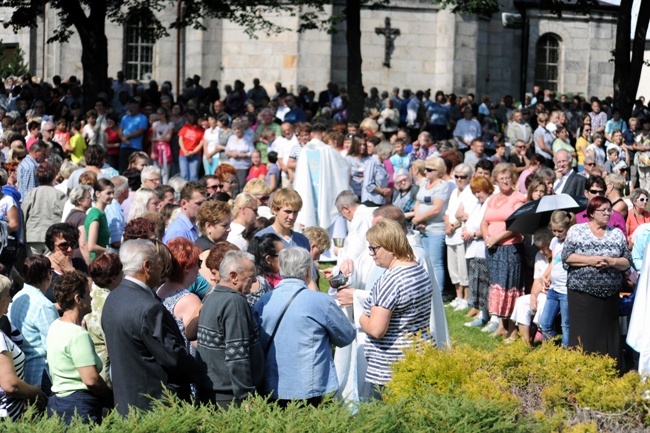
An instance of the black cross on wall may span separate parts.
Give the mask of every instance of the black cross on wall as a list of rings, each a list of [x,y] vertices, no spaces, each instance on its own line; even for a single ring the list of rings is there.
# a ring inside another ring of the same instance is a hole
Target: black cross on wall
[[[375,29],[376,34],[385,36],[385,57],[383,65],[390,68],[390,59],[393,52],[395,48],[394,42],[397,37],[401,34],[400,29],[394,28],[391,27],[390,18],[386,16],[385,21],[385,27]]]

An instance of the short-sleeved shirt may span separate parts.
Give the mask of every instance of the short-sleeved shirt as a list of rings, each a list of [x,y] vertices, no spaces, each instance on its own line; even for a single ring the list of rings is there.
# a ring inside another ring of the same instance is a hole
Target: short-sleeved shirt
[[[129,135],[141,129],[146,130],[148,127],[148,121],[145,115],[139,113],[133,116],[129,114],[124,115],[120,123],[120,127],[123,131],[124,135]],[[121,148],[127,148],[138,150],[143,150],[143,145],[144,133],[138,136],[130,138],[129,141],[130,145],[128,147],[123,143],[121,144]]]
[[[94,344],[89,333],[83,327],[60,320],[54,321],[50,327],[47,340],[47,356],[52,382],[52,391],[59,396],[66,396],[76,391],[88,391],[87,387],[83,382],[77,369],[83,367],[96,366],[98,374],[102,368],[102,364],[94,349]]]
[[[562,258],[562,252],[565,242],[560,240],[555,236],[550,243],[550,248],[552,252],[551,284],[551,289],[560,294],[567,294],[567,279],[568,277],[567,272],[563,265]]]
[[[514,211],[517,205],[526,201],[526,197],[518,191],[513,191],[510,195],[500,199],[499,196],[493,197],[488,203],[486,213],[484,218],[488,225],[488,229],[487,237],[495,236],[506,230],[506,220]],[[501,245],[506,245],[520,243],[523,241],[521,234],[516,235],[502,242]],[[484,233],[484,238],[487,236]]]
[[[185,124],[178,133],[178,136],[183,138],[183,147],[188,151],[192,151],[198,146],[204,135],[204,130],[199,126],[189,124]],[[187,156],[186,152],[182,148],[180,151],[180,156]]]
[[[0,353],[7,352],[7,355],[12,358],[15,372],[17,377],[22,381],[24,377],[24,372],[25,356],[20,348],[6,335],[0,330]],[[6,393],[0,388],[0,418],[9,417],[14,421],[18,419],[22,413],[24,400],[13,395]]]
[[[86,237],[87,241],[90,232],[89,228],[92,223],[97,221],[99,224],[97,240],[96,244],[102,247],[106,247],[109,245],[110,237],[110,231],[105,213],[94,207],[88,211],[84,225],[86,232]],[[96,253],[90,251],[90,256],[91,260],[94,260]]]
[[[431,279],[422,265],[418,264],[413,266],[396,266],[387,270],[372,287],[370,294],[364,304],[364,314],[369,315],[372,307],[378,306],[387,309],[392,312],[386,333],[380,338],[375,338],[368,335],[365,347],[365,354],[368,361],[368,367],[366,375],[366,381],[376,384],[384,384],[391,380],[390,364],[404,357],[403,350],[411,344],[410,338],[420,331],[426,339],[429,331],[432,291]]]
[[[432,234],[444,234],[445,230],[444,221],[444,215],[448,206],[449,194],[449,185],[446,181],[442,180],[430,189],[426,188],[429,182],[427,181],[421,185],[416,196],[416,201],[419,203],[418,208],[418,213],[422,214],[429,210],[433,205],[436,198],[444,202],[443,206],[438,214],[426,221],[426,232]]]
[[[276,188],[279,184],[280,178],[280,173],[277,164],[271,164],[267,167],[267,171],[265,179],[266,183],[270,186],[271,186],[271,176],[274,175],[275,177],[275,184]]]
[[[79,163],[84,156],[84,153],[87,147],[85,140],[81,134],[75,134],[70,138],[69,145],[72,149],[71,156],[70,154],[71,159],[75,164],[79,164]]]
[[[592,232],[587,223],[573,225],[568,231],[562,253],[563,264],[568,271],[567,289],[576,291],[602,298],[606,298],[614,295],[620,290],[622,283],[622,271],[612,267],[607,267],[603,269],[598,269],[592,266],[572,267],[565,262],[572,254],[625,258],[632,264],[632,259],[627,240],[622,231],[607,227],[602,238],[597,238]]]

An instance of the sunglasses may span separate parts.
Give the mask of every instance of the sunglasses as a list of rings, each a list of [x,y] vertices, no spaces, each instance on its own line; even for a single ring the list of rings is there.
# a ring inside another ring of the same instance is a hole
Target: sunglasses
[[[78,245],[74,243],[64,242],[55,245],[55,247],[61,250],[62,251],[66,251],[69,249],[74,249],[78,248]]]
[[[648,198],[638,198],[637,201],[642,202],[647,202],[648,200]]]
[[[583,165],[588,166],[594,166],[597,164],[593,163],[586,163]]]
[[[591,189],[587,190],[593,195],[604,195],[605,191],[603,190],[598,190]]]
[[[437,170],[438,169],[425,167],[425,171],[428,172],[436,172]]]
[[[264,202],[269,200],[270,196],[263,196],[259,197],[259,199],[261,202]]]
[[[468,178],[470,176],[466,175],[456,175],[453,177],[457,178],[455,179],[464,180]]]

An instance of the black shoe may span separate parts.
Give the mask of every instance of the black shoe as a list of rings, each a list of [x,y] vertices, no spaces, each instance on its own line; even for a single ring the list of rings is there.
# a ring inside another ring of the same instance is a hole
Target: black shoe
[[[445,303],[453,301],[455,298],[455,296],[451,294],[447,293],[443,293],[442,298],[443,298],[443,302]]]

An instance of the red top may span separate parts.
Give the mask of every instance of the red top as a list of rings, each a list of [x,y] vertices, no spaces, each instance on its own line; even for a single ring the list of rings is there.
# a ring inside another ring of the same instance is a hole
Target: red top
[[[178,133],[178,136],[183,138],[183,146],[187,151],[191,151],[195,149],[203,138],[204,130],[199,126],[189,124],[185,124]],[[180,156],[187,156],[185,152],[181,148],[180,152]]]
[[[247,176],[246,180],[247,182],[251,180],[252,179],[260,178],[260,175],[266,176],[267,172],[267,168],[265,164],[261,164],[258,166],[252,165],[249,170],[248,176]]]

